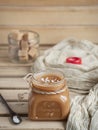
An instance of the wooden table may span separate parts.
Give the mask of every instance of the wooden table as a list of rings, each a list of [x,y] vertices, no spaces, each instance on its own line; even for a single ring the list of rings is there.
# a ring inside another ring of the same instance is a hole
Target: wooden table
[[[29,86],[23,78],[27,73],[31,72],[31,68],[32,64],[19,64],[11,63],[8,57],[8,46],[3,44],[4,45],[0,45],[0,92],[4,97],[10,106],[13,110],[21,115],[23,122],[19,125],[16,126],[16,125],[11,124],[9,116],[9,113],[3,104],[0,101],[0,130],[36,130],[44,129],[45,130],[64,130],[65,122],[59,121],[32,121],[28,120],[27,114],[28,112],[28,102],[27,104],[28,94]],[[41,53],[46,49],[50,47],[41,46]]]

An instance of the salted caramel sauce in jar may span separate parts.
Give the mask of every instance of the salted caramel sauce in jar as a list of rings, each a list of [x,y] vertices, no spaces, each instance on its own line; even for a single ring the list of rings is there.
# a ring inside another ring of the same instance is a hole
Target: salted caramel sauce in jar
[[[47,69],[49,70],[45,70],[32,74],[32,77],[30,81],[30,85],[31,89],[28,102],[28,115],[29,119],[34,120],[62,120],[67,118],[70,110],[70,103],[69,92],[67,87],[66,82],[64,75],[61,71],[52,69]]]

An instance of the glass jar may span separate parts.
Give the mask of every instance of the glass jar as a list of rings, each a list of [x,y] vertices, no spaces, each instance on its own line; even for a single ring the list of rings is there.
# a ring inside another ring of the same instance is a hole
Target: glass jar
[[[9,55],[10,59],[12,62],[27,63],[34,61],[39,54],[39,49],[38,51],[39,45],[39,34],[37,32],[25,30],[15,30],[17,31],[13,31],[8,35],[9,49]]]
[[[38,72],[37,72],[33,74],[28,74],[26,77],[27,80],[30,84],[31,91],[30,92],[28,103],[28,115],[29,119],[34,120],[62,120],[67,118],[70,110],[70,102],[69,93],[68,89],[66,85],[66,81],[64,77],[64,75],[61,71],[52,69],[47,69],[49,70],[45,70]]]

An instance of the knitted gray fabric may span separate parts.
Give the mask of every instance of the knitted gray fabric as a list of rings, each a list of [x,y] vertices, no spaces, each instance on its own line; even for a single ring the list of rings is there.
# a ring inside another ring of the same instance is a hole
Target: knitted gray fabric
[[[39,57],[38,57],[33,66],[33,71],[37,71],[43,69],[49,68],[49,67],[61,69],[65,74],[65,77],[67,81],[67,86],[68,84],[69,89],[75,92],[82,93],[80,94],[88,93],[91,88],[97,83],[98,79],[97,72],[98,74],[98,49],[97,45],[94,44],[89,41],[85,40],[77,41],[79,40],[73,39],[65,39],[53,47],[45,51],[43,55]],[[80,65],[73,64],[67,63],[65,62],[67,57],[69,57],[72,56],[81,57],[82,61],[82,64]]]

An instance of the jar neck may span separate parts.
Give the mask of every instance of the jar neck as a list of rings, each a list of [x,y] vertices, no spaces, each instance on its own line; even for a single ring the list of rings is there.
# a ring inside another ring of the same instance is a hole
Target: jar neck
[[[52,95],[59,94],[66,91],[67,89],[67,87],[63,86],[63,88],[55,91],[48,91],[44,90],[46,91],[34,88],[32,88],[32,92],[39,94],[48,95]]]
[[[56,92],[62,90],[64,88],[66,88],[66,81],[64,75],[61,71],[52,69],[47,69],[49,70],[45,70],[37,72],[33,74],[29,74],[25,77],[27,81],[28,82],[29,82],[31,88],[34,90],[37,89],[35,90],[46,92]]]
[[[56,92],[61,90],[65,88],[66,88],[66,83],[64,78],[62,81],[55,83],[49,84],[45,83],[41,83],[33,80],[32,84],[31,85],[32,90],[36,90],[35,89],[39,91],[48,92]]]

